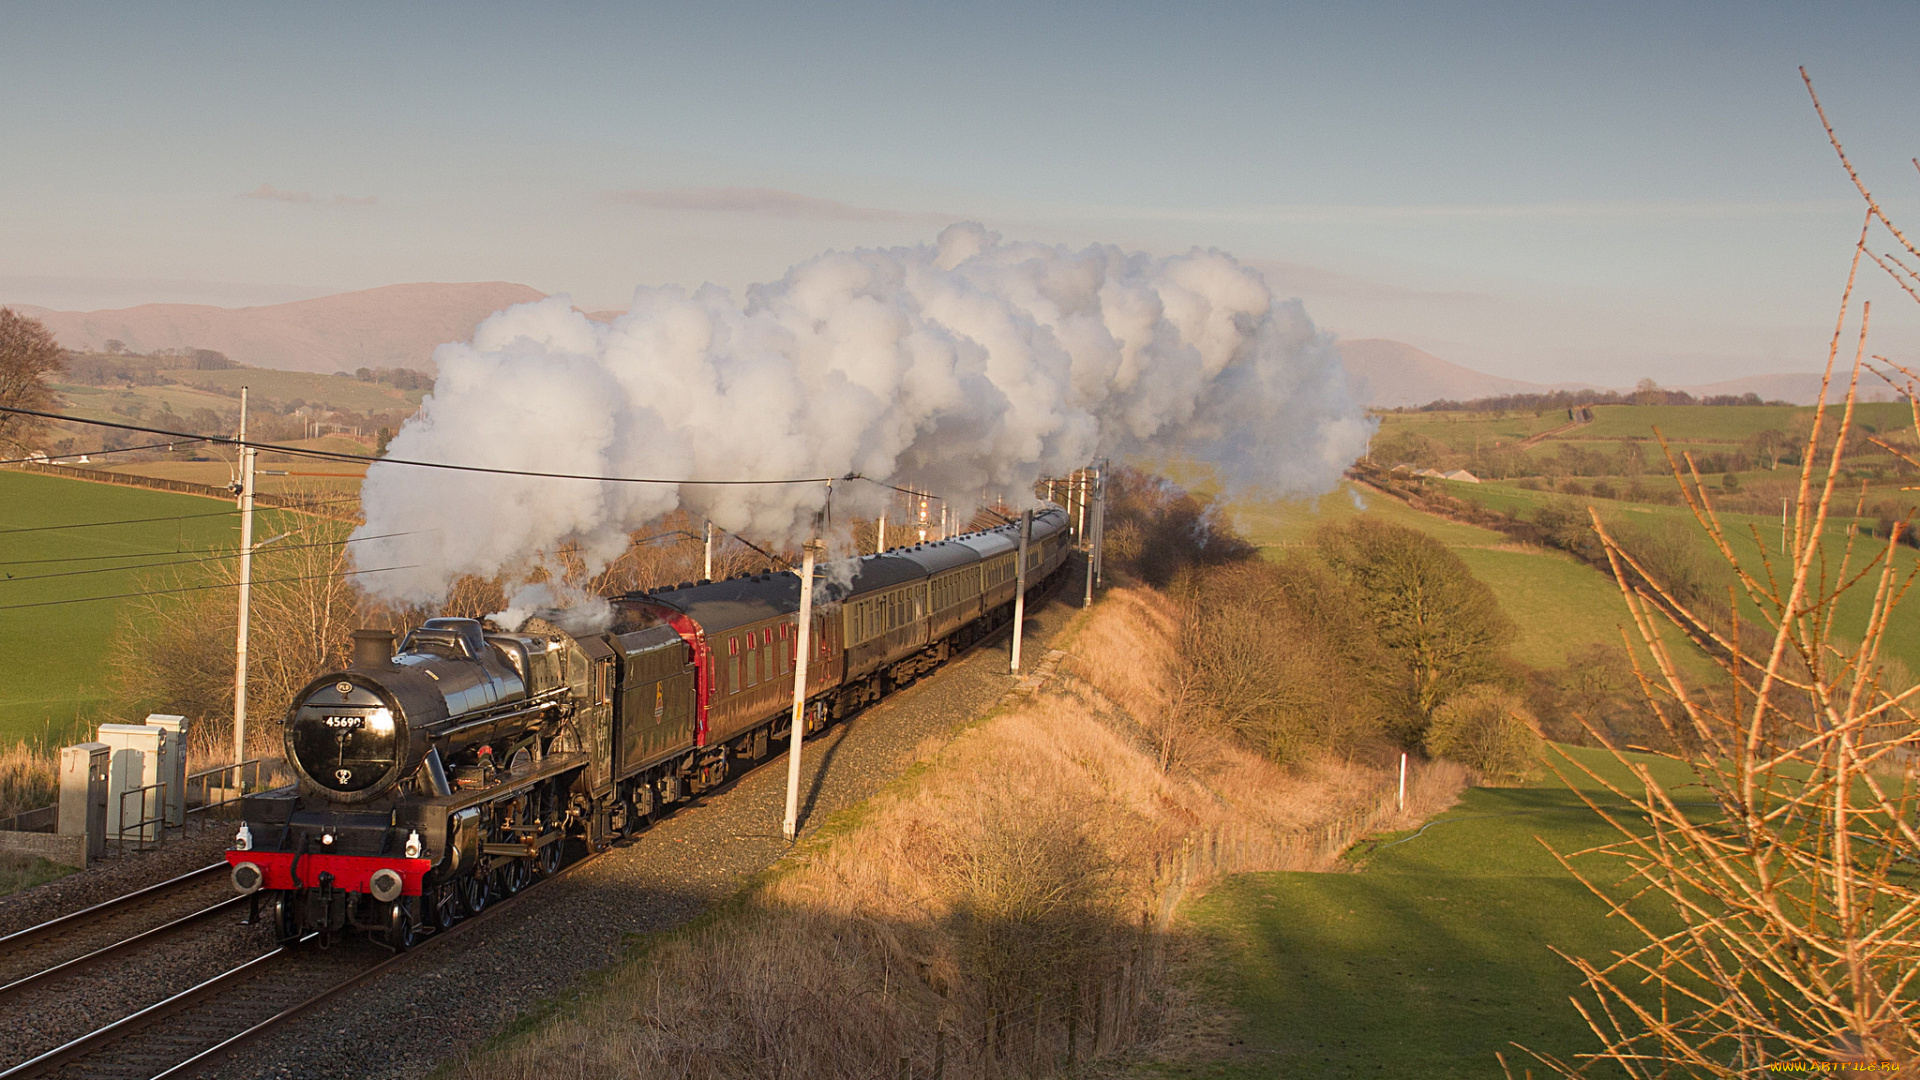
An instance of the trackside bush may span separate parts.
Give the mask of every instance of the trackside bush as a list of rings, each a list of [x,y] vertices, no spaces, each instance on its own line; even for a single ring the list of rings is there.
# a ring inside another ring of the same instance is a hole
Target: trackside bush
[[[1542,746],[1534,721],[1519,698],[1498,686],[1478,685],[1457,692],[1434,712],[1425,740],[1429,753],[1475,768],[1490,780],[1518,780],[1530,770]]]

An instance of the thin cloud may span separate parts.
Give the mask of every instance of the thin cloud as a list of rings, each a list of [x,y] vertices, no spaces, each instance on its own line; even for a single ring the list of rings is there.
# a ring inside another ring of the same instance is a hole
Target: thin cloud
[[[306,204],[314,202],[314,197],[308,192],[278,189],[269,183],[263,182],[258,189],[236,196],[237,199],[267,200]]]
[[[799,220],[856,222],[898,222],[953,221],[952,215],[900,211],[886,208],[864,207],[772,188],[711,187],[686,189],[644,189],[610,192],[606,195],[612,201],[659,210],[744,214]]]
[[[268,183],[262,183],[258,189],[235,196],[236,199],[275,201],[296,204],[315,204],[323,201],[310,192],[279,189]],[[342,207],[357,207],[378,205],[378,197],[371,195],[360,196],[334,195],[330,201],[332,205]]]
[[[1842,199],[1810,200],[1595,201],[1523,204],[1441,204],[1373,205],[1309,204],[1203,208],[1152,208],[1113,206],[1085,206],[1062,210],[1062,216],[1085,219],[1274,224],[1523,219],[1757,219],[1827,215],[1853,209],[1855,204]]]

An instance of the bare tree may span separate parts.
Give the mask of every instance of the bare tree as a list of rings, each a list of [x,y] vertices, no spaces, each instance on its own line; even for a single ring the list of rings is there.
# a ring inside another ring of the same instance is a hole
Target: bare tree
[[[0,308],[0,406],[51,412],[57,401],[48,383],[48,377],[65,369],[65,353],[40,321],[16,313],[8,308]],[[37,449],[44,435],[45,423],[36,418],[0,413],[0,449],[15,454]]]
[[[1920,570],[1900,567],[1898,543],[1906,521],[1871,541],[1833,518],[1849,454],[1858,449],[1854,406],[1867,358],[1871,305],[1853,301],[1860,262],[1874,260],[1919,300],[1912,271],[1920,252],[1885,216],[1832,138],[1868,207],[1829,351],[1822,400],[1855,317],[1858,341],[1843,403],[1818,407],[1807,432],[1786,552],[1775,555],[1750,525],[1756,556],[1743,558],[1698,469],[1672,462],[1696,520],[1732,571],[1763,632],[1701,614],[1593,518],[1650,664],[1638,668],[1644,691],[1678,746],[1690,783],[1664,785],[1643,760],[1615,751],[1631,782],[1584,770],[1605,794],[1589,795],[1589,804],[1619,830],[1618,842],[1561,860],[1646,938],[1644,946],[1606,962],[1574,959],[1593,997],[1582,1009],[1603,1047],[1580,1062],[1540,1058],[1563,1075],[1751,1077],[1771,1064],[1820,1071],[1908,1071],[1920,1062],[1920,880],[1920,789],[1914,770],[1920,743],[1920,692],[1885,657],[1895,613]],[[1669,640],[1676,632],[1703,648],[1726,674],[1727,691],[1703,692],[1677,662]],[[1920,374],[1891,362],[1885,378],[1905,392],[1920,436]],[[1903,253],[1882,255],[1869,247],[1877,222]],[[1626,888],[1610,881],[1625,864]]]

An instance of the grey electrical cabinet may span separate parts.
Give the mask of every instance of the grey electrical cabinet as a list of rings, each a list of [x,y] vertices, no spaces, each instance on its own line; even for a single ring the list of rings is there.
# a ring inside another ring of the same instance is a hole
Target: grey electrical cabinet
[[[60,756],[60,780],[57,831],[61,836],[85,836],[84,859],[89,863],[104,856],[105,850],[111,746],[100,742],[89,742],[62,748]]]
[[[163,731],[159,769],[160,780],[164,783],[164,818],[167,827],[183,826],[186,798],[186,740],[188,733],[188,721],[184,716],[165,714],[149,714],[144,722],[147,726],[159,728]]]

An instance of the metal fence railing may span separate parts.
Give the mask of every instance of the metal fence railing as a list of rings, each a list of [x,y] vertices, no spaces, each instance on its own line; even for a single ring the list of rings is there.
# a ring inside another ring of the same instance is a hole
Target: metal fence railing
[[[245,793],[261,791],[263,759],[251,758],[237,763],[219,766],[191,773],[186,777],[187,813],[224,817],[234,813]]]
[[[126,789],[120,794],[114,830],[118,854],[125,854],[130,834],[137,852],[158,848],[164,831],[166,807],[166,782],[161,782],[143,787]],[[128,799],[137,799],[138,803],[130,811]]]
[[[0,819],[0,831],[39,832],[53,832],[57,824],[58,806],[56,804],[25,811]]]

